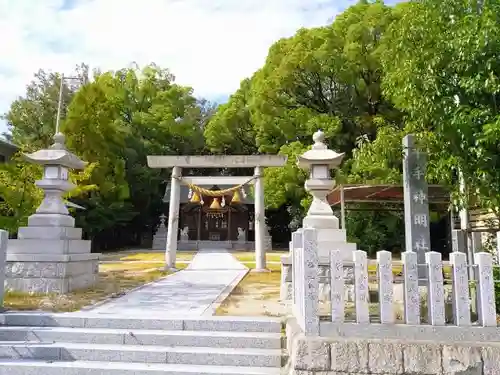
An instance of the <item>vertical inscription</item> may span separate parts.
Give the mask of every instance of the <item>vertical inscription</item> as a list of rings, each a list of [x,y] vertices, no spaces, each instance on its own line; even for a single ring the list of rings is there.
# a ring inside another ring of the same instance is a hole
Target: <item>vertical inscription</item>
[[[369,298],[368,283],[367,260],[367,255],[365,251],[357,250],[353,252],[355,288],[355,299],[356,319],[357,323],[369,323]]]
[[[437,252],[429,252],[425,254],[426,258],[428,279],[428,295],[427,293],[428,301],[428,317],[430,325],[445,325],[445,310],[444,289],[444,285],[441,254]]]
[[[417,253],[410,251],[406,251],[402,253],[403,270],[404,276],[404,309],[405,323],[408,324],[416,325],[420,324],[420,297],[418,281],[417,260]]]
[[[474,260],[478,267],[478,304],[479,320],[482,326],[490,326],[497,327],[495,297],[493,273],[493,259],[491,254],[484,252],[475,254]]]
[[[378,281],[379,303],[379,307],[380,319],[382,324],[390,324],[394,323],[395,319],[393,304],[393,283],[392,260],[392,254],[386,250],[377,252],[377,275]]]
[[[303,229],[302,235],[303,245],[303,277],[301,281],[304,285],[303,296],[302,294],[303,307],[302,326],[305,336],[319,336],[319,326],[318,303],[319,283],[318,272],[319,266],[317,242],[317,231],[311,228]]]
[[[302,233],[301,229],[300,229],[292,233],[293,258],[292,263],[292,277],[293,299],[292,306],[295,316],[298,316],[300,303],[301,299],[301,288],[303,276],[302,275],[301,268],[302,264],[301,260],[302,250]]]
[[[331,276],[330,284],[331,308],[332,322],[343,323],[345,318],[345,313],[344,296],[345,290],[344,275],[342,254],[340,250],[334,250],[330,252],[330,278]]]
[[[404,155],[403,168],[404,192],[405,230],[406,251],[412,251],[417,252],[418,276],[422,285],[426,277],[425,254],[431,250],[430,245],[430,240],[428,192],[428,186],[425,178],[425,174],[427,161],[426,155],[416,150],[414,136],[412,135],[406,135],[403,140]]]
[[[454,324],[458,326],[470,326],[471,324],[470,302],[469,283],[466,254],[463,252],[454,252],[450,254],[450,261],[452,268],[452,296],[453,316]]]

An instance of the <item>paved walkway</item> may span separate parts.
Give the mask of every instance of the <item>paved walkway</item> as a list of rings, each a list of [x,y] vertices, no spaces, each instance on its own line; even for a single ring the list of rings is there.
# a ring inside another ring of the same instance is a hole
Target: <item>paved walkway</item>
[[[211,306],[220,295],[227,290],[230,285],[236,285],[249,270],[225,250],[200,249],[188,267],[157,282],[87,311],[92,314],[116,314],[134,316],[148,314],[167,316],[193,316],[212,315]]]

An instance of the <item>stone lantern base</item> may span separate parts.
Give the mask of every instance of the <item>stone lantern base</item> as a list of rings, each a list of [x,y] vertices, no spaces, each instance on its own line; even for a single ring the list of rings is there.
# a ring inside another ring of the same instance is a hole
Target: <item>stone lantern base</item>
[[[155,250],[166,250],[168,232],[167,231],[165,227],[160,227],[153,237],[152,249]]]
[[[72,227],[35,226],[19,227],[18,239],[8,241],[5,287],[10,290],[32,293],[66,293],[78,289],[89,288],[97,282],[98,276],[98,264],[99,254],[92,254],[90,241],[82,240],[82,229]],[[34,223],[30,219],[30,224]]]
[[[313,228],[317,230],[318,236],[318,245],[319,257],[325,257],[329,259],[331,249],[332,250],[340,250],[343,256],[344,262],[352,262],[352,254],[357,248],[357,244],[347,242],[346,229],[338,229],[338,219],[334,216],[325,217],[311,216],[306,216],[303,221],[303,228]]]

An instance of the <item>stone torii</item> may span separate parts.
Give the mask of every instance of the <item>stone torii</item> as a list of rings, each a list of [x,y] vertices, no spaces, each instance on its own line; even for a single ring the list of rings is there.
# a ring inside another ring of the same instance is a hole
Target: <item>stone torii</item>
[[[165,256],[167,269],[175,269],[178,235],[178,227],[182,168],[254,168],[254,174],[255,182],[254,186],[255,214],[255,237],[256,271],[262,271],[266,269],[265,241],[265,235],[266,227],[265,218],[263,172],[263,167],[280,167],[286,164],[287,157],[278,155],[209,155],[203,156],[199,155],[187,156],[155,156],[151,155],[147,157],[148,166],[151,168],[172,168],[167,243]]]

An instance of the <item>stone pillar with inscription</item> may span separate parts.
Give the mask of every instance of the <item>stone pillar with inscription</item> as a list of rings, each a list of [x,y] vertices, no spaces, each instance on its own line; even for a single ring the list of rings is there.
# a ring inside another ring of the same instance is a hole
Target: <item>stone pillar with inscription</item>
[[[180,200],[181,180],[180,182],[181,174],[181,168],[176,166],[172,170],[171,187],[170,194],[167,239],[165,255],[165,269],[175,270],[176,260],[176,256],[178,241],[178,233],[179,211]]]
[[[424,285],[426,277],[426,261],[425,254],[430,251],[430,227],[428,193],[428,186],[425,178],[427,161],[426,154],[419,151],[415,148],[415,140],[414,136],[410,134],[403,138],[404,157],[403,166],[404,198],[405,228],[405,240],[407,252],[415,252],[417,257],[419,285]]]

